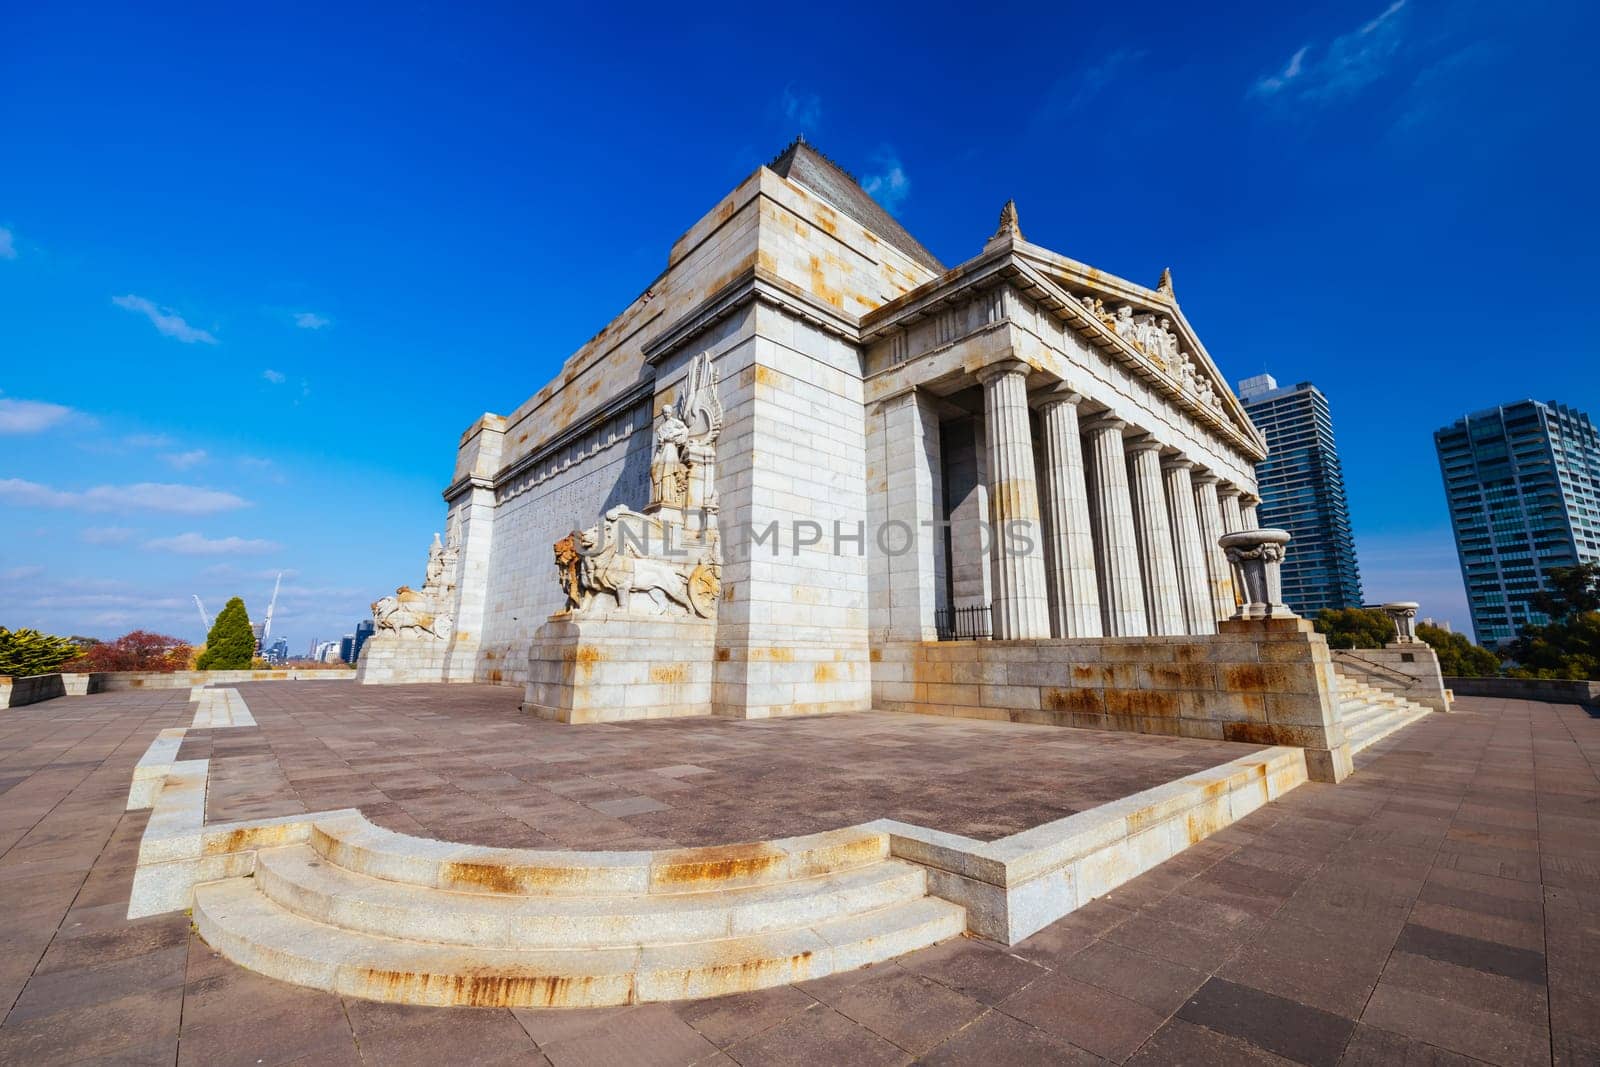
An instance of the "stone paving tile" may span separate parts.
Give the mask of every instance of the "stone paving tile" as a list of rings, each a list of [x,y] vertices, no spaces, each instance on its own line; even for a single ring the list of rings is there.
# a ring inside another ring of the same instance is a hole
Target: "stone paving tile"
[[[492,686],[403,686],[354,697],[345,682],[240,685],[259,727],[197,732],[181,755],[212,759],[207,818],[216,821],[357,805],[383,826],[477,844],[534,847],[592,847],[633,838],[694,846],[803,834],[888,816],[991,840],[1245,755],[1259,746],[1014,724],[873,713],[751,722],[703,718],[572,727],[522,715],[519,690]],[[538,798],[582,806],[551,807],[548,820],[506,815],[502,801],[519,811]],[[1014,759],[1018,744],[1027,746],[1028,760]],[[984,781],[981,792],[960,784]]]
[[[892,968],[833,993],[823,995],[820,999],[844,1016],[892,1042],[913,1055],[921,1055],[938,1046],[958,1030],[975,1020],[987,1010],[982,1003],[925,977],[897,968]]]
[[[1600,723],[1574,708],[1505,701],[1461,701],[1458,715],[1433,717],[1362,754],[1357,774],[1338,787],[1309,784],[1009,949],[968,938],[820,981],[706,1002],[575,1011],[427,1009],[368,1004],[270,981],[230,965],[193,936],[181,915],[126,922],[126,897],[147,814],[121,811],[133,765],[161,727],[188,725],[187,693],[99,694],[0,714],[0,1062],[323,1063],[910,1063],[1254,1063],[1600,1063],[1600,818]],[[655,845],[703,833],[708,819],[749,834],[859,821],[862,804],[957,817],[982,826],[1062,809],[1060,783],[1077,798],[1122,794],[1086,769],[1103,734],[1027,742],[1055,783],[1001,773],[1015,753],[988,727],[942,734],[935,719],[867,730],[875,715],[765,724],[747,738],[724,722],[694,730],[607,730],[596,754],[559,750],[548,731],[520,746],[506,739],[533,724],[507,709],[504,692],[467,687],[345,694],[352,723],[318,709],[314,683],[253,695],[259,726],[247,737],[206,730],[194,749],[241,772],[216,808],[318,810],[356,797],[389,826],[444,836],[461,826],[488,839],[557,848],[562,826]],[[762,762],[769,742],[845,762],[866,751],[877,772],[817,782]],[[578,780],[588,804],[648,797],[666,808],[634,815],[604,814],[538,784]],[[1176,772],[1169,749],[1117,745],[1117,765]],[[1010,785],[995,796],[965,786],[976,775]]]
[[[1253,1046],[1314,1067],[1330,1067],[1338,1062],[1355,1026],[1355,1020],[1215,976],[1207,981],[1178,1013],[1180,1019],[1242,1040]]]

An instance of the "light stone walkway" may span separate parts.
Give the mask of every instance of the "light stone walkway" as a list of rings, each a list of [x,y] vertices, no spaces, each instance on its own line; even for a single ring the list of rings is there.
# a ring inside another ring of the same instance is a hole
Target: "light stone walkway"
[[[122,811],[135,764],[161,729],[187,726],[194,711],[181,691],[114,694],[58,701],[0,713],[0,1062],[38,1064],[96,1060],[197,1064],[514,1062],[566,1064],[1071,1063],[1593,1063],[1600,1059],[1600,723],[1576,707],[1469,699],[1373,747],[1343,785],[1308,784],[1009,950],[967,938],[843,976],[714,1001],[575,1011],[416,1009],[354,1001],[265,980],[224,962],[196,938],[182,914],[129,922],[122,917],[146,813]],[[217,735],[271,734],[272,703],[253,690],[246,697],[262,726]],[[436,696],[422,717],[458,718],[449,700]],[[394,723],[397,741],[415,736]]]

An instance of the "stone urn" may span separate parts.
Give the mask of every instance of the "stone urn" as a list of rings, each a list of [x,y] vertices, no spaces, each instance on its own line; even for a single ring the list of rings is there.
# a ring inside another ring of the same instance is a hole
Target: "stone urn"
[[[1408,645],[1418,643],[1414,628],[1414,620],[1420,605],[1416,602],[1391,602],[1381,605],[1381,609],[1389,616],[1396,628],[1396,644]]]
[[[1241,604],[1234,618],[1247,619],[1298,618],[1282,601],[1281,582],[1281,563],[1285,554],[1285,546],[1292,536],[1285,530],[1265,528],[1234,531],[1219,538],[1218,543],[1241,581]]]

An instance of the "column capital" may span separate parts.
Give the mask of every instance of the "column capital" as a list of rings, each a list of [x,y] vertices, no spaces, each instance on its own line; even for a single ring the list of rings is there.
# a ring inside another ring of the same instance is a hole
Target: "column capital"
[[[1192,475],[1193,480],[1196,485],[1216,485],[1220,483],[1221,479],[1216,475],[1200,467],[1196,466]]]
[[[1090,416],[1081,422],[1081,428],[1083,432],[1122,431],[1128,427],[1128,423],[1111,412],[1107,411]]]
[[[1029,394],[1030,406],[1041,411],[1061,403],[1077,406],[1084,398],[1082,393],[1066,382],[1058,382],[1053,385]]]
[[[985,385],[997,378],[1012,374],[1020,374],[1025,375],[1032,370],[1031,366],[1024,361],[1012,358],[1006,358],[980,368],[974,373],[979,382]]]
[[[1217,490],[1219,497],[1242,496],[1242,491],[1236,486],[1227,482],[1220,482]]]
[[[1183,469],[1192,471],[1195,467],[1195,463],[1180,454],[1163,457],[1161,465],[1163,470],[1170,470]]]
[[[1158,451],[1165,446],[1161,442],[1150,436],[1145,436],[1134,438],[1125,442],[1125,446],[1128,452],[1137,453],[1149,451]]]
[[[1259,496],[1244,491],[1240,491],[1240,502],[1242,507],[1259,506],[1261,499]]]

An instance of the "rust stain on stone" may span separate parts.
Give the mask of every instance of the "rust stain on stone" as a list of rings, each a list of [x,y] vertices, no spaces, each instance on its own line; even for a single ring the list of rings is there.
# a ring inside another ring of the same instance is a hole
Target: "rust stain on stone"
[[[677,888],[756,879],[765,873],[784,866],[788,860],[787,854],[765,843],[754,843],[745,845],[719,846],[674,851],[652,871],[652,884]]]
[[[442,991],[444,1003],[460,1006],[485,1007],[523,1006],[550,1007],[583,1003],[589,999],[584,991],[596,980],[590,976],[496,974],[492,972],[449,975],[407,971],[366,968],[362,973],[378,999],[394,1001],[400,999],[398,994],[418,987]]]
[[[1262,666],[1255,664],[1238,664],[1224,668],[1222,680],[1224,688],[1230,691],[1247,692],[1259,692],[1265,690],[1267,686],[1266,674]]]
[[[649,680],[654,683],[669,684],[684,683],[687,679],[687,668],[685,664],[679,663],[667,665],[652,666],[649,671]]]
[[[819,663],[814,666],[813,675],[813,681],[820,683],[835,681],[835,673],[833,669],[829,664]]]
[[[717,662],[728,662],[731,658],[731,648],[717,648],[715,654]]]

